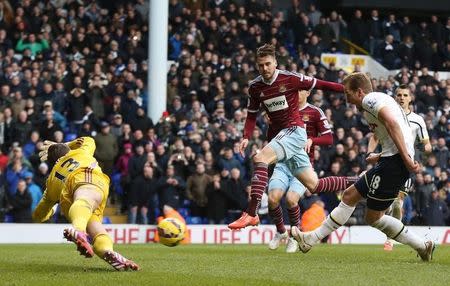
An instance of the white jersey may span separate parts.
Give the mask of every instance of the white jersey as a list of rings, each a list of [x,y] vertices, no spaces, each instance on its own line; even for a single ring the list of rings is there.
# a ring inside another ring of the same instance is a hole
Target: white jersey
[[[409,112],[411,113],[407,114],[407,118],[410,123],[411,128],[413,133],[413,138],[419,142],[419,143],[423,143],[423,141],[429,139],[429,137],[425,123],[422,117],[414,112]]]
[[[386,157],[398,154],[398,150],[394,142],[388,133],[383,123],[379,122],[378,115],[379,111],[383,108],[387,108],[390,114],[395,118],[397,123],[399,124],[400,130],[402,132],[407,150],[411,158],[414,158],[414,140],[412,130],[406,115],[403,110],[392,97],[384,93],[378,92],[371,92],[365,96],[362,102],[362,106],[365,111],[364,115],[371,129],[375,134],[379,141],[382,147],[381,157]]]

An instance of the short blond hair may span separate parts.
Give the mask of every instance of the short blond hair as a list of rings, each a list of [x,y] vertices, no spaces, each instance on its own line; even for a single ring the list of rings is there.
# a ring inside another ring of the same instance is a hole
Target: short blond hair
[[[356,72],[348,75],[343,79],[343,84],[351,91],[355,91],[359,88],[361,88],[366,94],[372,92],[373,88],[372,83],[370,78],[366,73],[360,72]]]

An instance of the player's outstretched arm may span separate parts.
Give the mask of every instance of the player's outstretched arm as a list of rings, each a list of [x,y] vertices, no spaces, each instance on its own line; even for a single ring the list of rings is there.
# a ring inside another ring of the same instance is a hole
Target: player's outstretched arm
[[[312,145],[325,146],[329,146],[333,144],[333,137],[331,133],[328,133],[324,134],[319,135],[321,136],[315,137],[311,137],[307,139],[306,152],[309,153]]]
[[[382,107],[378,113],[378,118],[384,125],[388,133],[394,142],[398,150],[400,155],[404,162],[407,168],[412,172],[416,173],[420,171],[420,165],[411,158],[408,153],[404,138],[399,125],[394,117],[389,111],[387,107]]]
[[[56,206],[55,202],[51,201],[47,199],[47,191],[45,191],[43,196],[41,200],[34,211],[32,215],[32,218],[34,222],[44,222],[51,218],[54,214],[55,210],[54,206]]]
[[[69,147],[71,150],[78,149],[82,149],[89,153],[89,154],[93,155],[95,151],[96,147],[94,139],[91,137],[86,137],[88,136],[84,137],[81,137],[77,138],[74,140],[66,143]]]
[[[314,87],[314,88],[324,90],[338,92],[344,93],[344,87],[342,84],[333,82],[326,81],[318,79],[316,79],[316,83]]]

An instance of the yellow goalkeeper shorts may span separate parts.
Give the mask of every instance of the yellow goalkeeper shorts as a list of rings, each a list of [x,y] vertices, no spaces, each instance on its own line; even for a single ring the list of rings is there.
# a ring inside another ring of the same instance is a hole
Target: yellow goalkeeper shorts
[[[101,223],[103,219],[103,212],[105,208],[109,192],[110,180],[108,176],[104,174],[99,170],[87,168],[80,168],[72,173],[67,179],[66,184],[66,188],[62,191],[60,199],[60,203],[61,211],[66,217],[73,202],[73,198],[75,191],[83,186],[89,185],[95,187],[95,190],[91,191],[99,191],[102,195],[102,201],[100,205],[95,209],[91,218]]]

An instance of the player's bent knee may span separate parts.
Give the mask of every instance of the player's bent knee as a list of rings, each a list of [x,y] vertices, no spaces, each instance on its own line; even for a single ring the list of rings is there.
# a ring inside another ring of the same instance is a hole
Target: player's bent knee
[[[361,196],[355,187],[352,185],[343,192],[341,199],[341,201],[350,206],[355,206],[362,198]]]
[[[252,159],[253,163],[262,163],[269,164],[273,163],[277,161],[277,156],[276,152],[269,146],[267,144],[262,150],[262,151],[256,154]]]
[[[365,219],[366,223],[376,228],[377,228],[377,224],[379,220],[380,220],[383,215],[383,213],[382,212],[378,212],[372,213],[368,211],[365,216]]]
[[[289,208],[296,207],[294,206],[298,205],[298,204],[300,197],[297,193],[292,192],[288,192],[286,195],[286,203]]]
[[[283,194],[282,191],[280,195],[280,192],[276,190],[274,191],[269,192],[268,200],[269,206],[272,209],[278,206],[279,203]]]
[[[313,169],[311,168],[306,168],[301,172],[295,174],[297,179],[312,193],[314,193],[314,191],[319,183],[317,175]]]

